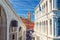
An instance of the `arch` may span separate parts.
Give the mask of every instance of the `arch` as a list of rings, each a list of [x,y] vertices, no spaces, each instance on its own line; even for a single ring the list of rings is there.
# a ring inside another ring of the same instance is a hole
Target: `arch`
[[[7,21],[6,14],[4,9],[0,4],[0,40],[7,40]]]
[[[9,32],[10,33],[17,30],[16,27],[18,27],[18,21],[14,20],[13,19],[10,23]],[[14,29],[14,30],[13,31],[13,29]]]
[[[18,25],[18,21],[14,20],[12,20],[10,24],[9,33],[9,37],[10,35],[9,40],[17,40],[17,31],[16,33]]]

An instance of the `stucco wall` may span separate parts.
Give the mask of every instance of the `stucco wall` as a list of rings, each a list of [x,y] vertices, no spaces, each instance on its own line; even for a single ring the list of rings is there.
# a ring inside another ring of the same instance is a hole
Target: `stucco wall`
[[[21,27],[22,27],[23,30],[27,30],[26,29],[21,19],[19,20],[17,15],[15,14],[14,10],[11,10],[13,9],[9,6],[9,2],[6,2],[6,0],[0,0],[0,4],[4,9],[6,13],[7,21],[7,40],[9,40],[9,29],[11,21],[14,20],[18,21],[18,26],[17,31],[18,33],[18,28]],[[21,33],[21,35],[22,35],[22,34]]]

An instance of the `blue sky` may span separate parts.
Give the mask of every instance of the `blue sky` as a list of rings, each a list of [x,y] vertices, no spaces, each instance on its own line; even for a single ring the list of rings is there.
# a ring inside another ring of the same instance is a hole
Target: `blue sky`
[[[23,17],[27,18],[27,14],[29,10],[31,13],[31,20],[34,21],[34,15],[33,17],[34,11],[35,6],[36,7],[39,2],[39,0],[10,0],[11,3],[17,14]]]

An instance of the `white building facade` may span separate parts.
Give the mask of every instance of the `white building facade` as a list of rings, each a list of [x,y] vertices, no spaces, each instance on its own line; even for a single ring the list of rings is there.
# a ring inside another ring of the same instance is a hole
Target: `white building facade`
[[[35,38],[35,40],[60,40],[60,0],[40,0],[40,1],[39,5],[35,8],[35,25],[34,29],[35,31],[33,35]]]
[[[24,24],[20,18],[15,12],[11,6],[9,0],[0,0],[0,40],[26,40],[26,29]]]

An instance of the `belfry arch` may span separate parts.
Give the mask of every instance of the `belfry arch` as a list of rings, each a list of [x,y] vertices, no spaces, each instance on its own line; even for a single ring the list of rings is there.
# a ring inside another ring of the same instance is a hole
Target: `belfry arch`
[[[0,40],[7,40],[7,21],[6,14],[3,7],[1,5],[0,8]]]

